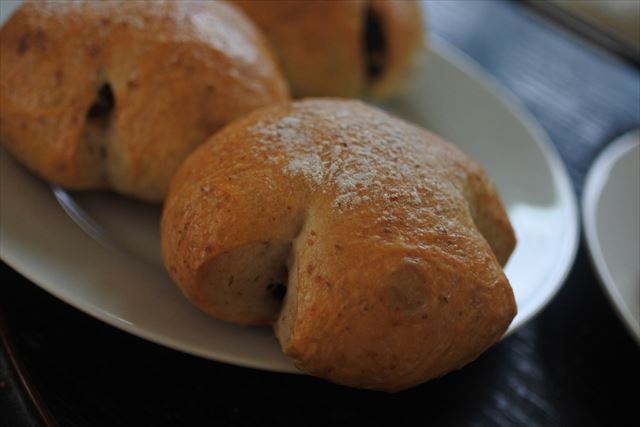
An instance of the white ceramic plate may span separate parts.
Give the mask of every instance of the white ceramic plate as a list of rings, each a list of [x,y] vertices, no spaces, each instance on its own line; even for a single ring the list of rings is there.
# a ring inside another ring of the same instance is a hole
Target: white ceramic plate
[[[0,152],[0,255],[5,262],[50,293],[96,318],[131,333],[175,349],[228,363],[283,372],[295,372],[295,368],[282,354],[270,329],[239,327],[206,317],[187,302],[172,283],[161,265],[158,232],[159,208],[104,192],[70,193],[53,189],[30,174],[4,152]],[[433,129],[458,145],[486,167],[501,192],[517,235],[518,245],[505,270],[515,292],[519,311],[511,326],[512,331],[524,324],[550,300],[562,284],[575,256],[578,225],[575,201],[566,172],[546,137],[527,115],[466,61],[440,45],[426,55],[427,69],[405,95],[383,106],[400,116]]]
[[[584,222],[584,230],[593,263],[597,271],[603,286],[624,323],[635,338],[640,344],[640,130],[636,130],[615,141],[600,154],[589,171],[585,186],[582,206]]]

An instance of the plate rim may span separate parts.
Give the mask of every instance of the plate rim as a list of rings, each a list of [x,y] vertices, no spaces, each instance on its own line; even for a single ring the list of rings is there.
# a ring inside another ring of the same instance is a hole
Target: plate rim
[[[625,302],[607,264],[598,234],[598,228],[596,219],[598,204],[605,186],[609,180],[610,173],[624,156],[640,146],[640,129],[634,129],[625,133],[617,138],[600,152],[589,169],[585,181],[582,202],[583,228],[591,263],[595,270],[600,283],[611,304],[624,325],[636,342],[640,346],[640,323],[637,323]]]
[[[261,359],[232,355],[225,353],[217,353],[215,357],[205,350],[191,345],[189,343],[181,342],[148,328],[143,328],[109,313],[96,306],[87,303],[78,298],[74,298],[73,294],[69,294],[59,291],[55,288],[36,280],[35,275],[29,271],[22,270],[16,267],[17,263],[17,257],[8,257],[0,251],[0,259],[15,271],[39,288],[75,309],[91,317],[112,327],[166,348],[205,359],[245,368],[257,369],[271,372],[288,373],[300,373],[292,363],[289,371],[276,367]],[[0,150],[0,156],[8,155],[5,150]],[[0,245],[1,249],[5,245]]]
[[[549,280],[547,293],[537,307],[519,319],[519,324],[508,329],[501,339],[506,338],[524,326],[546,308],[563,286],[574,265],[579,246],[580,224],[580,218],[577,198],[566,168],[557,149],[548,134],[533,115],[516,96],[511,90],[502,84],[494,77],[482,69],[480,65],[468,55],[443,39],[432,40],[431,47],[434,52],[451,62],[502,102],[514,116],[526,129],[542,152],[549,165],[560,199],[566,199],[567,208],[564,212],[565,220],[571,225],[561,246],[562,259],[555,264],[555,269],[550,273],[550,277],[556,280]]]
[[[565,237],[561,245],[561,256],[555,264],[544,287],[545,291],[536,306],[518,319],[520,323],[509,327],[502,340],[525,325],[548,305],[563,285],[573,265],[578,248],[579,220],[576,198],[566,169],[555,147],[545,132],[533,116],[510,91],[485,72],[468,55],[442,40],[433,40],[429,48],[430,54],[434,55],[458,68],[465,76],[484,88],[492,96],[505,106],[515,120],[520,122],[540,149],[549,167],[562,209],[563,218],[567,225]],[[109,325],[159,345],[207,359],[243,367],[283,373],[299,373],[292,363],[290,368],[286,369],[262,359],[227,353],[223,350],[215,355],[203,348],[179,341],[148,328],[143,328],[109,314],[105,310],[69,295],[39,280],[34,280],[34,275],[26,268],[15,268],[21,265],[17,258],[0,251],[0,258],[8,265],[37,286],[69,305]],[[1,155],[9,155],[3,149]]]

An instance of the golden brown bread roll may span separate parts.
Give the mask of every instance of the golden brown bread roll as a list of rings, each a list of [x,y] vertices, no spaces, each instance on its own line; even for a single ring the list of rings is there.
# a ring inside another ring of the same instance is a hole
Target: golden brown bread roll
[[[410,64],[423,42],[423,32],[420,6],[417,2],[409,0],[359,0],[337,1],[271,0],[231,0],[245,11],[263,31],[275,49],[294,94],[298,97],[309,96],[338,96],[349,97],[367,95],[382,97],[390,94],[397,89],[410,69]]]
[[[516,311],[513,293],[501,267],[515,246],[515,237],[496,190],[481,167],[460,151],[430,133],[359,102],[311,99],[262,109],[229,125],[188,157],[175,176],[166,201],[160,229],[165,266],[188,299],[211,316],[241,324],[272,324],[283,349],[301,370],[345,385],[384,390],[399,390],[442,375],[473,360],[504,333]]]
[[[262,36],[241,12],[223,2],[187,2],[94,1],[82,3],[70,2],[29,3],[22,6],[0,30],[0,139],[5,147],[33,171],[45,179],[73,189],[112,187],[118,191],[148,200],[161,200],[177,167],[192,149],[228,122],[259,107],[288,99],[288,89]]]

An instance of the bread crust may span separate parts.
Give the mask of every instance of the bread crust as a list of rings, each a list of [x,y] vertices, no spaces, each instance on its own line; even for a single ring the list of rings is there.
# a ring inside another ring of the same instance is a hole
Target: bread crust
[[[424,42],[421,8],[417,2],[409,0],[361,0],[337,1],[271,0],[258,1],[252,0],[230,0],[240,7],[263,31],[273,46],[296,97],[319,96],[338,96],[342,97],[369,96],[384,97],[392,94],[399,89],[411,68],[411,64]],[[373,78],[367,75],[368,62],[366,41],[367,23],[379,26],[384,48],[381,74]],[[374,17],[376,22],[367,22],[368,17]]]
[[[459,150],[433,134],[356,101],[310,99],[263,109],[232,123],[196,150],[183,164],[173,180],[162,217],[161,234],[164,262],[173,279],[194,304],[212,316],[242,324],[273,324],[282,349],[301,370],[345,385],[391,391],[403,389],[442,375],[467,364],[502,336],[516,312],[514,296],[501,267],[515,246],[514,234],[497,192],[482,168]],[[284,268],[288,290],[282,305],[270,303],[269,285]]]
[[[135,1],[29,2],[20,7],[0,31],[0,140],[9,151],[30,169],[45,179],[72,189],[112,187],[120,192],[148,200],[162,200],[174,171],[191,150],[228,122],[259,107],[289,99],[287,86],[262,36],[241,12],[223,2]]]

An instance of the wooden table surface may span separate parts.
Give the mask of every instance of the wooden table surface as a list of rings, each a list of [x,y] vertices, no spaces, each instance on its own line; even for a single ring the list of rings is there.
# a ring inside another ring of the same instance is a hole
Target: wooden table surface
[[[539,316],[462,370],[402,393],[388,394],[348,389],[310,377],[269,373],[217,363],[166,349],[107,326],[48,295],[2,263],[1,267],[0,305],[4,319],[0,323],[3,339],[12,338],[14,346],[0,341],[0,426],[45,425],[10,362],[11,356],[24,367],[52,422],[65,426],[145,426],[149,425],[284,426],[370,425],[533,426],[632,426],[639,418],[640,349],[624,328],[597,281],[583,238],[574,266],[561,292]],[[518,98],[549,133],[568,169],[579,198],[586,173],[597,154],[615,137],[640,125],[640,76],[637,69],[559,29],[512,1],[430,1],[429,18],[432,43],[447,43],[465,53]]]

